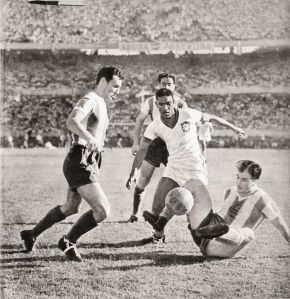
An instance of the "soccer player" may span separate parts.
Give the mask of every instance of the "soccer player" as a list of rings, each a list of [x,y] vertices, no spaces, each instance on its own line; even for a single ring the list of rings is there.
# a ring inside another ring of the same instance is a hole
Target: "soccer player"
[[[21,231],[21,237],[24,242],[26,252],[32,251],[37,237],[43,232],[54,224],[63,220],[67,217],[77,213],[81,202],[82,198],[88,203],[91,209],[80,217],[67,234],[60,239],[57,246],[64,252],[68,260],[79,261],[83,260],[76,247],[76,241],[84,234],[94,228],[107,217],[110,211],[109,203],[99,181],[99,176],[102,156],[101,156],[108,124],[108,117],[106,104],[105,100],[114,100],[119,93],[124,77],[121,71],[114,67],[104,67],[97,73],[96,84],[94,90],[88,93],[78,101],[68,118],[67,123],[67,127],[72,133],[73,141],[70,150],[65,159],[63,166],[64,174],[68,182],[69,188],[66,202],[53,208],[30,230],[25,230]]]
[[[198,211],[195,216],[193,228],[197,228],[200,223],[209,213],[212,207],[211,200],[207,187],[207,176],[205,160],[201,153],[201,150],[198,142],[196,124],[201,121],[215,121],[220,124],[229,128],[240,135],[244,135],[244,131],[223,119],[219,117],[201,112],[192,108],[184,109],[176,109],[173,104],[174,100],[172,92],[166,88],[162,88],[156,92],[156,104],[160,113],[160,117],[154,119],[152,123],[146,128],[140,148],[135,157],[130,175],[130,177],[134,176],[135,169],[139,168],[146,154],[151,143],[155,138],[159,137],[166,143],[169,153],[168,162],[158,186],[154,197],[152,209],[153,214],[159,215],[163,210],[167,193],[173,188],[186,185],[193,195],[195,199],[195,205]],[[164,235],[164,231],[154,231],[152,242],[162,240]]]
[[[212,123],[208,122],[200,122],[198,125],[198,138],[201,148],[202,153],[205,158],[206,158],[207,150],[207,143],[211,140],[211,136],[214,130],[213,127]]]
[[[156,167],[160,167],[161,163],[166,166],[167,163],[168,153],[166,145],[163,140],[158,137],[151,143],[146,156],[142,163],[137,183],[134,191],[133,204],[133,212],[129,219],[129,222],[134,222],[138,221],[138,217],[141,204],[145,194],[145,190],[149,183]],[[160,115],[156,105],[156,97],[154,96],[149,98],[142,104],[139,115],[137,117],[134,132],[134,140],[132,148],[132,154],[135,155],[139,148],[139,141],[141,132],[145,121],[148,116],[152,120],[153,120]],[[161,73],[158,76],[158,82],[161,87],[166,88],[172,91],[174,99],[174,105],[178,108],[187,108],[187,105],[184,100],[180,99],[175,92],[175,74]],[[136,172],[135,175],[129,178],[126,184],[127,188],[130,190],[132,186],[132,181],[135,181]]]
[[[208,217],[203,220],[197,229],[192,229],[191,223],[194,222],[194,213],[192,212],[195,208],[194,206],[188,217],[190,223],[189,228],[195,243],[198,245],[203,255],[208,257],[231,258],[254,239],[255,235],[255,231],[265,219],[268,219],[273,226],[278,229],[287,242],[290,242],[289,229],[279,209],[274,201],[262,188],[258,187],[257,182],[261,175],[262,170],[259,164],[249,160],[241,160],[236,163],[237,170],[236,179],[236,185],[226,190],[223,205],[220,211],[211,219]],[[218,223],[226,223],[228,226],[228,232],[218,237],[213,238],[210,236],[216,228]],[[167,222],[171,217],[168,213],[163,212],[164,216],[162,216],[152,225],[163,230]]]

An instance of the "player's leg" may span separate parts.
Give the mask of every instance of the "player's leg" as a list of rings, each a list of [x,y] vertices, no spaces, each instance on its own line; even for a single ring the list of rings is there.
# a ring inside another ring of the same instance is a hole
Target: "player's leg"
[[[212,203],[210,195],[208,190],[205,184],[199,179],[190,179],[189,181],[185,183],[183,187],[187,189],[192,193],[194,200],[194,204],[192,209],[189,213],[188,216],[188,220],[190,224],[191,229],[195,229],[199,227],[199,226],[206,217],[212,210]]]
[[[77,188],[78,192],[82,197],[88,203],[91,208],[92,209],[82,215],[71,228],[69,232],[59,240],[58,246],[66,255],[69,260],[82,261],[82,259],[76,248],[76,242],[81,236],[94,228],[108,216],[110,212],[110,206],[106,196],[104,192],[101,187],[100,183],[96,182],[94,183],[88,184],[81,186]]]
[[[168,151],[165,142],[159,138],[155,138],[152,142],[149,147],[147,153],[141,166],[141,174],[135,189],[134,196],[133,213],[129,220],[130,221],[132,217],[136,221],[138,220],[137,216],[139,213],[142,201],[145,196],[145,190],[149,183],[152,177],[155,168],[159,168],[161,164],[167,165]]]
[[[56,223],[60,222],[69,216],[77,213],[81,202],[81,196],[76,192],[68,190],[66,202],[62,205],[58,205],[50,210],[34,227],[33,229],[29,230],[25,230],[21,231],[21,237],[24,242],[25,250],[27,252],[33,251],[33,247],[37,237],[46,230]]]
[[[248,228],[243,228],[239,229],[229,228],[229,232],[218,238],[211,240],[207,245],[203,251],[203,254],[208,257],[212,257],[231,258],[239,251],[253,240],[255,236],[254,231]]]
[[[164,228],[167,222],[165,218],[163,216],[160,220],[159,214],[162,213],[165,207],[165,199],[168,192],[174,188],[179,187],[179,185],[173,180],[167,177],[162,177],[157,187],[154,197],[152,207],[152,213],[145,211],[144,211],[143,215],[146,221],[147,221],[153,226],[154,230],[152,240],[153,243],[155,243],[159,240],[163,240],[164,242]]]
[[[138,221],[138,215],[140,212],[141,205],[143,200],[145,196],[145,190],[149,183],[151,179],[155,169],[155,166],[144,160],[142,163],[140,170],[140,176],[138,180],[134,191],[133,204],[133,211],[131,216],[129,220],[129,222],[134,222]]]

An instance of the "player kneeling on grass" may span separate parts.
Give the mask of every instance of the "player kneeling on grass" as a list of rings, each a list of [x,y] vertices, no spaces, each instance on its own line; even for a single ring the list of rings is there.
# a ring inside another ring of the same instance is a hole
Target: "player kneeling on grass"
[[[225,196],[224,203],[220,212],[216,214],[210,213],[195,229],[195,219],[196,209],[194,203],[192,208],[188,214],[189,228],[194,241],[199,247],[203,255],[207,257],[215,257],[228,258],[232,257],[251,241],[255,236],[254,232],[266,217],[278,229],[283,237],[290,242],[289,229],[276,204],[270,196],[262,189],[258,187],[256,182],[260,177],[262,171],[260,166],[255,162],[248,160],[242,160],[236,163],[237,171],[236,185],[232,187],[225,192]],[[182,207],[185,214],[190,206],[190,200],[183,196],[176,196],[175,201],[169,202],[172,196],[169,192],[166,198],[166,205],[159,217],[146,211],[144,213],[144,218],[156,229],[162,231],[170,218],[177,214],[182,214]],[[192,184],[188,183],[186,189]]]

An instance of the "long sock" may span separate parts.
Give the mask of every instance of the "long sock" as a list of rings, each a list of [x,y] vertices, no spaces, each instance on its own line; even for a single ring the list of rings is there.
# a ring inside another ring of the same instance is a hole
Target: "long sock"
[[[141,189],[137,186],[136,186],[134,191],[133,206],[133,215],[134,215],[138,214],[140,207],[141,204],[144,197],[144,189]]]
[[[59,205],[49,211],[38,223],[31,231],[32,235],[35,237],[39,236],[42,232],[46,230],[54,224],[63,220],[67,217],[61,212],[60,207]]]
[[[92,229],[97,226],[97,223],[94,217],[93,212],[94,211],[90,210],[89,211],[83,214],[72,227],[66,236],[66,238],[70,241],[74,243],[84,234]]]

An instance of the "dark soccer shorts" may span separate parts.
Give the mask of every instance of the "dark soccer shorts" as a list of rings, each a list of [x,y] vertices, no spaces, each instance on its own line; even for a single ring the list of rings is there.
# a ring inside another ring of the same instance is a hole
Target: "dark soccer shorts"
[[[94,152],[90,152],[85,146],[76,144],[71,147],[69,152],[66,157],[63,166],[63,171],[70,188],[70,190],[76,192],[78,187],[88,184],[98,182],[99,178],[101,163],[101,155]]]
[[[209,225],[216,224],[226,224],[226,223],[223,218],[216,213],[215,213],[211,210],[207,216],[204,219],[199,226],[199,228]],[[200,249],[204,256],[206,256],[206,248],[211,239],[204,239],[200,238],[195,235],[194,230],[191,229],[190,225],[188,225],[188,227],[190,231],[194,241],[196,244]]]
[[[146,161],[152,165],[159,168],[161,163],[165,165],[166,166],[168,161],[168,157],[169,155],[166,144],[161,138],[157,137],[152,142],[149,147],[146,155],[144,159]]]

